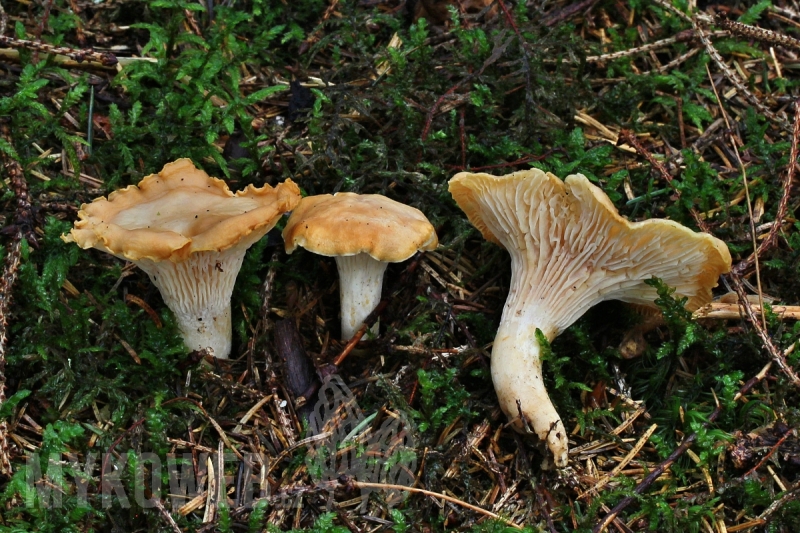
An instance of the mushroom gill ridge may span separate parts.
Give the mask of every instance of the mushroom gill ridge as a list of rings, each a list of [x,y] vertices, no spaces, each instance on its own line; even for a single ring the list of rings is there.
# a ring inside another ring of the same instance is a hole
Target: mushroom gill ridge
[[[509,251],[513,262],[521,262],[524,268],[511,270],[517,277],[512,286],[529,290],[514,293],[521,302],[507,301],[506,312],[515,312],[519,306],[544,305],[551,309],[564,308],[563,316],[549,317],[558,332],[568,327],[590,306],[610,298],[652,305],[658,293],[644,281],[657,276],[676,289],[678,295],[690,297],[688,307],[697,308],[710,298],[710,291],[721,271],[730,261],[727,249],[707,246],[714,237],[696,233],[672,221],[658,220],[631,223],[624,219],[608,202],[597,197],[605,194],[581,175],[573,175],[564,180],[534,169],[500,177],[477,173],[470,183],[459,183],[457,175],[450,183],[454,196],[463,195],[469,203],[464,208],[474,225]],[[710,266],[698,269],[692,266],[709,262]],[[706,288],[696,288],[698,281]]]

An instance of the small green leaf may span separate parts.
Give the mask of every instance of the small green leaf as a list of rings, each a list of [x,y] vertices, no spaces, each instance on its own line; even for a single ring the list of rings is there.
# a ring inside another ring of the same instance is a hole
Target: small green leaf
[[[0,420],[7,418],[12,414],[15,408],[20,402],[31,394],[31,391],[26,389],[19,390],[13,395],[5,400],[0,406]]]
[[[773,0],[761,0],[759,3],[749,8],[739,17],[738,22],[752,25],[760,18],[762,13],[771,7],[773,4]]]
[[[282,85],[272,86],[261,89],[249,95],[245,100],[246,105],[251,105],[271,96],[276,93],[284,91],[288,89],[288,86]]]

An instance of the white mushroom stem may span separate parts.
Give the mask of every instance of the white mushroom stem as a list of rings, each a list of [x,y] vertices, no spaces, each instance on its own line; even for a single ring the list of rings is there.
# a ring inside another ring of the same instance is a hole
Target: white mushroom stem
[[[376,260],[366,253],[361,253],[349,256],[337,256],[336,260],[339,274],[341,321],[341,340],[349,340],[363,324],[365,319],[377,306],[381,298],[383,278],[388,263]],[[377,321],[371,329],[373,334],[377,335],[379,331],[379,325]]]
[[[509,298],[493,345],[491,363],[491,374],[501,408],[517,430],[524,430],[529,426],[553,453],[556,467],[567,466],[568,443],[567,434],[560,417],[550,399],[544,384],[542,373],[541,348],[535,334],[538,327],[550,341],[556,336],[556,331],[545,326],[540,314],[530,307],[522,308]],[[525,424],[520,419],[520,415],[524,416]]]
[[[210,348],[216,358],[228,358],[231,351],[231,314],[230,301],[236,277],[241,267],[247,246],[237,246],[223,252],[209,251],[192,254],[189,258],[182,262],[141,260],[134,262],[148,274],[152,282],[159,290],[165,303],[174,314],[185,343],[190,350]]]

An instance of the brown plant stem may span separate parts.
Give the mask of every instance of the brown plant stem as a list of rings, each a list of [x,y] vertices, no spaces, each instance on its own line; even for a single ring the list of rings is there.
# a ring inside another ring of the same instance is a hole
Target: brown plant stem
[[[567,6],[555,12],[551,11],[543,20],[543,25],[550,27],[554,26],[568,19],[572,16],[584,10],[589,11],[599,0],[582,0]],[[500,5],[503,6],[502,0]]]
[[[740,276],[756,262],[756,258],[771,248],[776,245],[778,233],[780,230],[783,220],[787,215],[791,189],[794,179],[799,154],[798,151],[798,142],[800,139],[800,98],[794,102],[795,108],[795,112],[790,153],[789,159],[782,186],[783,191],[775,217],[775,222],[772,226],[767,236],[758,247],[757,250],[746,259],[741,261],[734,267],[733,272]]]
[[[755,472],[765,464],[787,439],[788,437],[793,436],[794,430],[790,430],[779,439],[778,441],[760,461],[752,468],[741,477],[746,478]]]
[[[656,169],[661,176],[674,191],[680,199],[681,193],[673,183],[673,179],[665,167],[657,160],[653,156],[647,149],[643,147],[631,130],[624,129],[620,131],[619,141],[627,143],[635,149],[640,155],[644,156],[654,169]],[[690,208],[690,212],[698,227],[705,233],[711,233],[707,224],[700,216],[694,208]]]
[[[800,380],[792,368],[787,363],[785,357],[775,345],[768,333],[759,320],[752,305],[749,301],[740,277],[732,271],[729,275],[732,287],[737,294],[746,314],[748,319],[758,334],[771,359],[795,386],[800,386]]]
[[[760,323],[758,320],[754,309],[748,298],[740,277],[734,270],[729,273],[729,278],[734,289],[737,294],[747,316],[759,336],[771,359],[790,380],[796,386],[800,386],[800,380],[794,371],[786,362],[785,356],[774,344],[767,329],[766,317],[762,314]],[[747,180],[745,167],[738,150],[736,139],[729,133],[730,142],[741,170],[748,209],[750,229],[754,252],[754,264],[758,288],[758,295],[761,309],[763,309],[763,294],[761,288],[761,283],[754,223],[754,219]],[[726,112],[722,105],[717,91],[711,79],[710,71],[706,65],[708,76],[712,83],[712,88],[717,99],[720,111],[725,121],[729,132],[731,131],[731,125]]]
[[[788,129],[788,122],[768,109],[746,86],[737,73],[732,70],[725,62],[709,38],[699,19],[695,16],[691,21],[693,28],[703,44],[708,54],[726,78],[748,102],[756,108],[763,115],[784,129]]]
[[[730,20],[723,14],[718,14],[714,19],[714,23],[718,26],[734,34],[743,36],[748,39],[753,39],[772,44],[800,50],[800,40],[791,37],[787,35],[770,30]]]
[[[13,288],[17,278],[21,257],[21,241],[29,234],[33,235],[30,226],[32,222],[32,209],[28,196],[27,184],[21,167],[15,158],[5,152],[0,151],[0,159],[3,163],[2,167],[9,179],[10,185],[16,199],[16,206],[14,218],[14,230],[11,242],[8,249],[2,276],[0,280],[0,406],[6,402],[5,389],[6,383],[5,370],[5,356],[8,333],[8,318],[12,298]],[[0,475],[11,475],[10,455],[7,440],[8,424],[4,419],[0,424]],[[10,131],[6,123],[1,123],[0,128],[0,134],[10,146],[11,142]],[[34,243],[36,238],[29,237]]]
[[[41,35],[45,27],[48,23],[51,9],[52,8],[53,0],[46,0],[43,2],[44,6],[44,11],[40,20],[39,24],[37,26],[34,34],[35,38],[35,43],[40,44],[41,42]],[[38,54],[38,50],[34,50],[33,58],[35,63],[39,61]]]
[[[182,531],[170,514],[166,509],[163,504],[160,498],[155,497],[151,500],[154,504],[154,505],[164,520],[169,526],[174,533],[182,533]]]
[[[67,47],[59,47],[44,43],[19,39],[0,35],[0,45],[5,45],[14,49],[22,48],[44,53],[49,54],[58,54],[66,56],[80,63],[87,60],[96,61],[105,66],[111,66],[116,65],[118,61],[115,55],[109,52],[96,52],[90,49],[78,49]]]
[[[8,314],[10,307],[13,286],[16,280],[20,262],[22,234],[17,232],[8,251],[2,276],[0,280],[0,406],[6,402],[5,389],[6,385],[5,368],[6,361],[5,357],[7,338]],[[8,445],[8,426],[6,420],[1,420],[0,425],[0,475],[11,475],[10,455]]]
[[[744,314],[744,306],[739,303],[726,303],[714,302],[702,307],[693,312],[693,318],[698,319],[704,319],[708,318],[725,320],[728,319],[740,319]],[[786,320],[800,320],[800,306],[794,306],[774,305],[771,310],[779,319]],[[762,314],[762,307],[753,307],[754,313]]]
[[[477,506],[468,503],[448,495],[422,489],[400,485],[352,481],[349,483],[356,488],[374,488],[388,490],[397,490],[421,494],[446,501],[471,510],[500,521],[509,526],[519,530],[523,529],[523,527],[501,516]]]

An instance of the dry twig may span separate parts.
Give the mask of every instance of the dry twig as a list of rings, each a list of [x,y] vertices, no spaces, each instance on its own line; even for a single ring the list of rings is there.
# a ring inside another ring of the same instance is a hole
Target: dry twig
[[[162,517],[167,523],[174,533],[182,533],[180,528],[170,514],[165,508],[162,501],[158,498],[154,498],[150,501],[153,501],[154,505]]]
[[[6,13],[3,7],[2,3],[0,3],[0,35],[4,34],[7,26],[7,22],[8,18]]]
[[[787,121],[774,113],[769,109],[750,91],[739,77],[725,62],[713,44],[702,26],[705,21],[701,21],[699,17],[692,17],[691,22],[696,33],[700,39],[710,57],[721,71],[725,77],[750,104],[757,108],[760,113],[783,128],[788,130],[789,126]],[[715,88],[713,82],[711,87]]]
[[[738,319],[743,317],[745,313],[744,306],[738,303],[722,303],[714,302],[700,308],[693,312],[693,317],[697,319],[711,318],[718,319]],[[790,306],[776,305],[771,307],[771,311],[781,319],[796,320],[800,320],[800,306]],[[761,314],[763,308],[759,307],[752,308],[755,313]]]
[[[795,386],[800,386],[800,380],[792,368],[787,363],[784,355],[774,344],[766,329],[762,326],[756,315],[753,307],[750,303],[748,299],[742,283],[740,277],[733,272],[729,274],[732,287],[738,295],[749,321],[753,326],[760,338],[772,360]]]
[[[763,294],[761,282],[759,263],[759,258],[757,253],[757,239],[752,204],[750,196],[746,169],[739,152],[737,141],[732,131],[730,122],[721,101],[709,69],[707,64],[706,66],[707,74],[718,103],[719,108],[726,125],[729,136],[730,143],[734,153],[741,172],[742,179],[748,213],[748,219],[753,247],[754,253],[754,262],[757,284],[759,303],[763,310]],[[766,332],[767,328],[766,318],[762,313],[762,324],[753,324],[758,328]],[[749,300],[745,299],[743,303],[747,308],[748,316],[755,316],[751,306]]]
[[[748,39],[753,39],[775,45],[779,45],[795,49],[800,50],[800,40],[791,37],[774,31],[730,20],[725,16],[720,14],[715,17],[714,21],[716,25],[734,34],[743,36]]]
[[[791,381],[796,386],[800,386],[800,379],[786,361],[785,356],[774,344],[767,330],[766,317],[762,314],[762,320],[760,323],[754,309],[748,298],[739,275],[731,270],[729,277],[749,320],[760,337],[772,360]],[[736,140],[731,132],[730,141],[740,167],[742,174],[749,215],[749,220],[753,245],[755,251],[754,262],[757,280],[760,306],[763,310],[763,298],[762,293],[753,214],[750,200],[745,167],[739,154]],[[731,130],[730,123],[712,81],[712,88],[717,96],[718,105],[730,133]],[[710,70],[708,74],[711,80]]]
[[[784,492],[785,493],[772,502],[768,508],[758,516],[757,520],[760,525],[766,525],[774,514],[784,505],[789,502],[797,499],[800,492],[800,482],[798,482],[790,489]]]
[[[646,158],[653,168],[657,170],[662,177],[675,192],[680,199],[681,194],[680,190],[673,184],[672,177],[664,166],[657,160],[653,156],[648,150],[641,145],[633,132],[624,128],[620,133],[620,141],[626,142],[630,145],[635,148],[637,152]],[[699,214],[694,208],[690,208],[690,212],[698,227],[704,232],[711,234],[708,226]]]
[[[542,23],[546,26],[552,27],[568,19],[572,16],[584,10],[590,9],[599,0],[581,0],[562,9],[554,10],[547,14]],[[507,11],[501,0],[500,5],[507,14]]]
[[[6,402],[5,390],[5,351],[7,340],[8,315],[11,301],[12,289],[16,279],[21,255],[21,236],[19,233],[13,241],[7,254],[2,277],[0,281],[0,406]],[[0,425],[0,475],[11,475],[11,469],[8,445],[8,426],[6,420],[1,420]]]
[[[783,191],[775,217],[775,223],[771,227],[766,239],[763,240],[754,253],[747,258],[736,265],[733,270],[738,275],[742,275],[744,271],[755,263],[760,255],[773,247],[777,242],[777,237],[783,221],[787,215],[789,199],[797,165],[798,155],[798,142],[800,139],[800,99],[795,101],[795,113],[790,153],[787,168],[782,186]]]
[[[78,49],[67,47],[58,47],[44,43],[19,39],[0,35],[0,44],[16,49],[22,48],[44,53],[58,55],[63,55],[80,63],[84,61],[96,61],[105,66],[112,66],[118,63],[116,56],[110,52],[96,52],[90,49]]]
[[[4,169],[16,198],[16,206],[12,239],[6,256],[4,269],[0,283],[0,406],[6,402],[5,391],[5,355],[8,329],[8,318],[12,296],[13,287],[16,281],[21,258],[21,240],[27,236],[35,243],[31,227],[32,221],[32,209],[28,196],[27,185],[21,167],[13,156],[0,150],[0,158],[3,162]],[[8,445],[8,425],[4,419],[0,424],[0,474],[10,475],[11,469]],[[0,127],[0,136],[11,146],[11,137],[7,124],[3,123]]]
[[[400,485],[352,481],[351,484],[357,488],[374,488],[388,490],[397,490],[420,494],[444,500],[471,510],[500,521],[513,528],[521,530],[523,527],[494,513],[463,501],[448,495],[422,489]]]
[[[676,43],[687,42],[695,38],[695,34],[694,30],[690,29],[681,32],[676,35],[650,43],[648,43],[628,49],[594,56],[588,56],[584,59],[588,62],[601,62],[608,61],[639,54],[658,50],[669,46]],[[721,31],[711,33],[711,36],[720,36],[727,35],[727,32]],[[700,50],[692,48],[696,51]],[[661,67],[660,70],[665,67]]]

